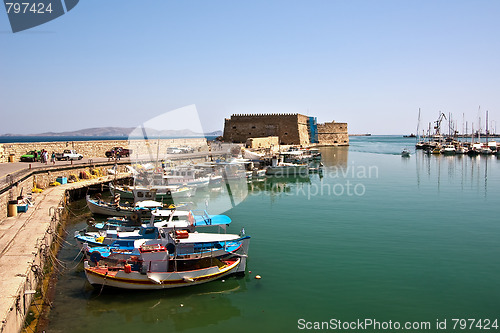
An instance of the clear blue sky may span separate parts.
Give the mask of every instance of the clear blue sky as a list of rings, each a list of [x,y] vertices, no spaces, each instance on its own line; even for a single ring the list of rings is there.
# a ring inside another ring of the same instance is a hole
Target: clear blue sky
[[[461,129],[463,112],[467,121],[477,123],[479,105],[482,112],[489,110],[490,120],[500,120],[500,0],[449,1],[357,0],[249,1],[186,0],[180,1],[82,0],[72,11],[44,25],[16,34],[11,33],[5,10],[0,9],[0,133],[34,133],[82,129],[87,127],[118,126],[134,127],[167,111],[195,103],[206,131],[223,129],[223,119],[234,113],[300,113],[317,116],[320,122],[335,120],[348,123],[350,133],[396,134],[416,132],[418,108],[422,108],[422,128],[437,118],[440,111],[453,113]]]

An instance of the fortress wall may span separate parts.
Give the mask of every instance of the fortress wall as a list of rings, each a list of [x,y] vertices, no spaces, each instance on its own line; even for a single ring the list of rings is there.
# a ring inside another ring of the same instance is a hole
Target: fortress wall
[[[224,136],[225,141],[241,143],[245,143],[248,138],[278,136],[281,140],[280,144],[286,145],[291,144],[306,144],[309,140],[309,135],[307,129],[307,117],[299,114],[273,114],[267,115],[232,115],[230,119],[225,119]]]
[[[331,121],[333,122],[321,124],[317,124],[318,133],[318,137],[319,145],[334,145],[345,146],[349,145],[349,139],[347,127],[347,123],[338,123]]]

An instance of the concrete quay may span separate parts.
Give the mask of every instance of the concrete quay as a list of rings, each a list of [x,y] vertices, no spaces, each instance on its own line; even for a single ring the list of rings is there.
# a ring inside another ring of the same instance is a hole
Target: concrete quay
[[[0,333],[17,333],[22,329],[27,312],[34,297],[34,293],[43,276],[44,268],[51,250],[51,246],[61,221],[61,215],[64,209],[65,192],[71,189],[105,183],[112,181],[116,176],[106,176],[100,178],[82,181],[49,188],[40,193],[32,195],[35,201],[34,206],[29,208],[27,212],[14,217],[9,217],[0,222],[0,287],[2,291],[0,295]],[[118,178],[128,177],[128,174],[120,174]]]
[[[25,212],[13,217],[5,217],[0,214],[0,287],[2,291],[0,295],[0,333],[19,333],[24,326],[26,315],[47,269],[47,265],[56,254],[52,252],[51,247],[55,239],[59,237],[57,233],[61,224],[67,192],[81,188],[94,186],[112,181],[116,178],[120,179],[130,177],[129,173],[122,172],[117,175],[109,175],[62,185],[54,187],[47,187],[40,193],[33,193],[34,205]],[[91,168],[111,168],[116,162],[105,158],[90,160],[56,162],[56,165],[36,163],[0,163],[0,198],[12,200],[18,196],[22,188],[24,195],[31,194],[32,184],[38,182],[39,178],[53,179],[57,176]],[[217,152],[199,152],[191,154],[180,154],[173,159],[179,163],[189,160],[193,161],[204,161],[227,155],[227,150]],[[126,171],[125,165],[131,164],[129,158],[116,161],[119,170]]]

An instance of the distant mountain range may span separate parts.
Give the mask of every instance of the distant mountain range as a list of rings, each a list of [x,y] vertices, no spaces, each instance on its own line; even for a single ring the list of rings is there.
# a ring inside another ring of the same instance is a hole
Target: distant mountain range
[[[59,136],[98,137],[120,137],[118,136],[128,137],[129,135],[135,128],[119,127],[103,127],[99,128],[91,128],[74,131],[58,132],[48,132],[37,134],[5,134],[0,136],[30,136],[55,137]],[[219,130],[207,133],[197,133],[188,129],[178,130],[164,130],[160,131],[148,128],[146,129],[147,135],[152,138],[160,136],[161,137],[181,137],[204,136],[221,136],[223,132]]]

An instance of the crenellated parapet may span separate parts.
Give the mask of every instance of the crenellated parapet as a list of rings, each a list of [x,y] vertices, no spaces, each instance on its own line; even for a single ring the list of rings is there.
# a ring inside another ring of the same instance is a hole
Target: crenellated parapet
[[[273,113],[269,114],[233,114],[230,118],[226,118],[224,128],[224,140],[228,142],[243,143],[247,142],[247,138],[270,137],[278,137],[281,145],[307,145],[311,144],[326,145],[348,145],[349,141],[347,129],[347,123],[337,123],[333,121],[325,124],[316,124],[316,117],[310,117],[296,113]]]

